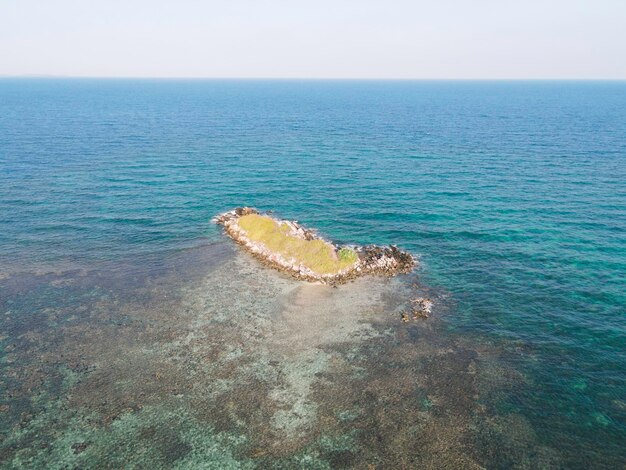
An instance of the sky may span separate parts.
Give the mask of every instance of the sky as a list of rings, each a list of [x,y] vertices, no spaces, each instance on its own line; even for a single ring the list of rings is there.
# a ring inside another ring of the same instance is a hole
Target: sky
[[[110,77],[280,78],[453,79],[626,79],[626,0],[385,0],[255,0],[0,0],[0,76],[38,75]]]

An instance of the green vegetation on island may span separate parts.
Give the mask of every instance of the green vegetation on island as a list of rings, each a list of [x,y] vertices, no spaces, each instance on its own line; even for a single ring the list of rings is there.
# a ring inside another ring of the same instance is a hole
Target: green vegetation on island
[[[267,216],[256,214],[248,214],[239,218],[238,223],[240,228],[244,230],[248,238],[256,242],[261,243],[268,249],[287,259],[294,259],[296,264],[300,264],[305,266],[315,273],[320,274],[336,274],[354,266],[358,259],[357,253],[352,249],[344,247],[337,251],[333,245],[323,239],[305,239],[292,234],[293,230],[289,223],[277,221]]]

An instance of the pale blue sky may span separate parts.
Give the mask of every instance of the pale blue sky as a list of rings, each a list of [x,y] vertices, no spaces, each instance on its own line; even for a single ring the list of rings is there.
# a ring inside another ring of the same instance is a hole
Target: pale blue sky
[[[193,0],[0,0],[0,75],[39,75],[163,77],[278,77],[333,78],[593,78],[626,79],[626,0],[443,0],[431,1],[309,0],[226,0],[221,2]]]

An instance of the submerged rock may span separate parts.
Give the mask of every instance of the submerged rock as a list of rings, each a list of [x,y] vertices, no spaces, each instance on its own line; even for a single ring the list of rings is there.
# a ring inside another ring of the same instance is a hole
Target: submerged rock
[[[420,297],[415,299],[411,300],[412,308],[412,314],[414,319],[424,318],[428,318],[431,314],[433,305],[433,301],[429,299]]]
[[[297,221],[289,221],[273,218],[267,213],[263,214],[254,208],[242,207],[217,215],[212,221],[223,226],[227,235],[266,265],[287,273],[298,279],[313,282],[319,282],[332,285],[337,285],[367,274],[389,276],[408,273],[412,271],[416,263],[415,259],[410,253],[401,250],[395,246],[380,246],[376,245],[340,247],[322,238],[314,231],[301,226]],[[240,218],[252,214],[261,215],[277,223],[284,231],[284,236],[309,241],[320,240],[329,246],[332,251],[332,258],[338,259],[345,255],[354,257],[354,261],[336,272],[326,273],[318,272],[295,258],[288,258],[282,253],[270,249],[262,242],[251,239],[247,232],[239,224]]]

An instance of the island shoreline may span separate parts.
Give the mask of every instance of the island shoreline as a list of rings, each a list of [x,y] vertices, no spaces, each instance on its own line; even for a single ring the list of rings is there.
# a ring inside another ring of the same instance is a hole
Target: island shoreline
[[[252,214],[262,215],[279,224],[287,224],[290,230],[290,236],[301,238],[305,240],[321,240],[328,244],[337,252],[345,247],[339,246],[321,237],[313,230],[304,227],[297,222],[277,218],[253,208],[247,207],[240,207],[220,214],[212,219],[214,223],[223,226],[225,233],[239,245],[263,264],[279,271],[284,272],[297,279],[309,282],[316,282],[336,286],[366,275],[375,275],[388,277],[410,273],[417,264],[415,257],[409,252],[401,250],[396,245],[384,246],[374,245],[358,246],[350,245],[349,249],[354,250],[358,257],[354,264],[338,272],[330,274],[318,273],[293,258],[288,259],[280,253],[272,251],[263,243],[251,239],[238,223],[240,218]]]

